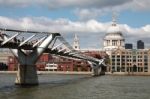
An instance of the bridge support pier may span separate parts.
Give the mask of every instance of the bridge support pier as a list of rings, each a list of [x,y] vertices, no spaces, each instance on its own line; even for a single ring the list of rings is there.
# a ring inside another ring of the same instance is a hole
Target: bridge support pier
[[[36,65],[19,65],[18,68],[17,76],[16,79],[15,84],[18,85],[38,85],[38,80],[36,68]]]
[[[35,65],[38,59],[49,45],[53,40],[55,37],[55,35],[53,34],[49,34],[51,35],[48,35],[46,39],[43,40],[43,42],[41,42],[41,44],[32,50],[28,51],[29,50],[24,50],[20,48],[16,49],[10,49],[14,55],[17,59],[20,65],[18,66],[18,70],[16,79],[15,84],[20,85],[38,85],[38,79],[36,69],[36,65]],[[27,42],[27,41],[33,37],[32,35],[31,37],[30,37],[20,44],[20,46],[21,46]],[[8,40],[7,36],[4,36],[4,40],[8,41],[6,40]]]
[[[92,74],[93,76],[97,76],[101,75],[102,70],[101,67],[93,67],[92,70]]]

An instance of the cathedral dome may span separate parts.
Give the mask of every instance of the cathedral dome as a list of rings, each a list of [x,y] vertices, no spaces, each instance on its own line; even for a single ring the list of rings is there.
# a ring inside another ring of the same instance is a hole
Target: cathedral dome
[[[110,33],[106,34],[105,38],[103,39],[106,40],[123,40],[124,38],[121,32],[117,32],[119,33]]]
[[[121,32],[119,26],[114,23],[108,28],[107,33],[120,33]]]
[[[104,39],[105,40],[123,40],[124,38],[120,29],[119,30],[119,26],[114,22],[115,23],[111,23],[113,24],[108,28],[107,33]]]
[[[115,19],[114,19],[111,26],[109,27],[106,34],[104,38],[104,49],[107,50],[111,50],[109,51],[119,48],[124,48],[124,42],[125,40],[123,35],[119,27],[116,23]]]

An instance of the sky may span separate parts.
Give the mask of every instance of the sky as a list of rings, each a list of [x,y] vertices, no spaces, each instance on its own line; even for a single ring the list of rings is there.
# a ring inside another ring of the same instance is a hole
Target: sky
[[[3,28],[18,29],[25,30],[29,30],[49,32],[58,32],[62,34],[67,41],[72,45],[74,34],[77,34],[80,40],[80,47],[84,49],[99,49],[103,48],[103,39],[108,29],[111,25],[112,21],[112,13],[116,12],[116,17],[117,23],[125,38],[125,43],[133,43],[136,48],[136,40],[144,40],[146,48],[150,48],[150,0],[0,0],[0,27]]]

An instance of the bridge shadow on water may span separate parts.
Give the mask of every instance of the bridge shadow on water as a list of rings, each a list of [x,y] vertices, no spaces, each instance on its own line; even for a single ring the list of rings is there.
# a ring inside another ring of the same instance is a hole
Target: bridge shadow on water
[[[5,86],[5,84],[1,86],[0,87],[0,92],[7,92],[23,89],[37,88],[41,88],[44,87],[42,88],[49,86],[51,88],[55,87],[64,86],[69,84],[73,84],[77,83],[90,79],[100,77],[98,76],[84,75],[85,76],[81,75],[61,75],[53,74],[55,75],[51,74],[53,75],[47,75],[43,74],[45,75],[38,75],[39,77],[39,84],[37,85],[15,85],[15,82],[9,81],[11,82],[7,81],[11,84],[10,85],[6,84]]]
[[[89,75],[83,76],[79,75],[80,76],[82,77],[78,77],[78,75],[72,75],[68,76],[70,75],[61,75],[63,78],[59,79],[58,77],[58,79],[54,79],[53,81],[48,80],[46,81],[41,81],[43,80],[39,79],[39,85],[37,86],[42,87],[47,86],[47,85],[51,87],[55,87],[64,86],[70,84],[74,84],[79,83],[86,80],[90,79],[94,76]],[[27,87],[32,87],[30,86],[24,86]],[[64,78],[65,77],[67,76],[67,78]],[[74,78],[71,78],[72,77]]]

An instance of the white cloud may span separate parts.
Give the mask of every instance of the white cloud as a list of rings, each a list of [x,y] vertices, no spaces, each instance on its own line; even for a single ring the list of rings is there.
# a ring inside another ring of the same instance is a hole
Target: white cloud
[[[60,32],[64,32],[62,33],[69,32],[96,32],[103,31],[107,28],[103,26],[102,27],[102,23],[100,23],[95,20],[90,20],[86,22],[80,22],[78,21],[74,22],[67,19],[59,19],[55,20],[49,19],[45,17],[26,17],[18,19],[14,19],[6,17],[2,17],[1,15],[0,19],[0,23],[1,27],[6,28],[24,29],[31,30],[45,31]]]
[[[85,20],[83,21],[87,20],[92,19],[98,16],[98,13],[95,13],[95,10],[91,11],[93,10],[85,9],[77,9],[76,8],[75,13],[79,18],[81,20]]]
[[[95,33],[102,32],[106,32],[111,23],[112,22],[105,23],[99,22],[93,19],[94,20],[82,21],[72,21],[68,19],[62,19],[62,18],[54,20],[51,19],[46,17],[25,17],[17,19],[16,19],[5,17],[0,16],[0,26],[4,28],[8,28],[23,29],[33,30],[42,31],[62,32],[64,33],[75,32],[84,32],[82,33],[91,32]],[[149,33],[150,31],[150,25],[147,25],[140,28],[133,28],[129,26],[126,24],[120,24],[120,29],[124,32],[129,34],[136,35],[137,32],[139,35],[143,33]]]
[[[99,22],[95,20],[81,21],[83,22],[77,21],[73,21],[66,19],[59,19],[53,20],[46,17],[26,17],[18,19],[14,19],[0,16],[0,27],[4,28],[19,29],[28,30],[52,32],[58,32],[62,33],[66,35],[74,35],[69,33],[76,33],[83,38],[79,39],[82,41],[80,42],[86,42],[82,40],[92,41],[85,44],[83,44],[81,45],[87,46],[93,44],[92,42],[95,42],[95,45],[100,45],[100,42],[104,41],[102,41],[105,34],[111,23],[112,22],[105,23]],[[150,37],[150,25],[147,25],[140,28],[133,28],[129,26],[126,24],[119,24],[121,32],[122,30],[127,40],[132,40],[129,42],[131,42],[136,39],[143,39],[149,37]],[[101,43],[101,44],[102,47],[102,43]],[[99,41],[97,41],[98,39]],[[149,42],[148,40],[147,42]]]
[[[142,27],[143,30],[147,32],[150,32],[150,25],[145,25],[147,26]]]

